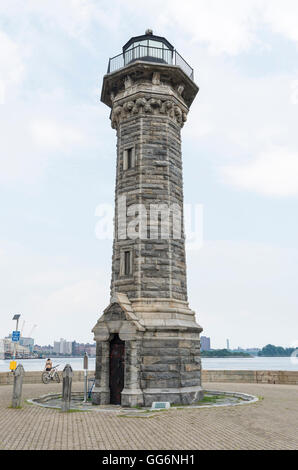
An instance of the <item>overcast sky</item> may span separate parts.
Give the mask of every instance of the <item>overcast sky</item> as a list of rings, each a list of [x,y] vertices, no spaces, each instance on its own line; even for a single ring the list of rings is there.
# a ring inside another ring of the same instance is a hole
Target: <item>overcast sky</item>
[[[268,343],[288,346],[298,341],[297,315],[298,311],[298,139],[297,135],[298,107],[298,0],[170,0],[143,2],[132,0],[0,0],[0,12],[0,338],[5,336],[13,329],[12,314],[20,313],[25,322],[23,334],[28,334],[33,325],[37,325],[34,336],[38,344],[48,344],[62,337],[83,342],[92,341],[91,330],[109,301],[112,241],[96,239],[96,207],[100,204],[113,204],[114,197],[116,136],[110,125],[108,108],[100,102],[101,83],[109,58],[121,52],[122,45],[132,36],[143,34],[147,28],[168,39],[195,70],[195,81],[201,87],[182,132],[183,146],[185,203],[203,205],[204,243],[201,249],[187,252],[189,301],[213,347],[224,347],[229,337],[231,347],[261,347]]]

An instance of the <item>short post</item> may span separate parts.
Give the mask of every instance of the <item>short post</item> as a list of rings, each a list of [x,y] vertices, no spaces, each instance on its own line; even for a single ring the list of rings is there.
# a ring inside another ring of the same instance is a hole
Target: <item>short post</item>
[[[64,367],[63,372],[63,379],[62,400],[62,404],[61,409],[64,413],[70,409],[71,393],[72,383],[73,371],[71,365],[68,364]]]
[[[87,352],[85,352],[84,357],[84,403],[87,403],[87,389],[88,371],[88,356]]]
[[[14,376],[13,392],[12,401],[12,408],[17,408],[21,407],[22,399],[22,389],[24,373],[25,373],[23,366],[20,363],[13,372]]]

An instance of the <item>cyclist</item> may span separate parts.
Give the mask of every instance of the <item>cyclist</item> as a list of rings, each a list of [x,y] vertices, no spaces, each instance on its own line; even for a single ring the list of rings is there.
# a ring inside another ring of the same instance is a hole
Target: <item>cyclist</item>
[[[53,366],[52,362],[50,358],[48,358],[45,365],[45,370],[49,372],[52,370]]]
[[[42,374],[42,380],[44,384],[46,384],[50,382],[51,380],[55,380],[58,383],[60,383],[60,378],[58,373],[57,370],[58,365],[57,365],[54,367],[53,367],[51,359],[47,359],[45,367],[45,369]]]

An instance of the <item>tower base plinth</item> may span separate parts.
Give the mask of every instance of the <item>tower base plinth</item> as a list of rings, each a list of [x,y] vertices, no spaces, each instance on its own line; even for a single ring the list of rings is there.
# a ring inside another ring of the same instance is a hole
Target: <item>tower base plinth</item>
[[[151,406],[153,402],[170,402],[171,404],[182,405],[189,405],[196,402],[200,401],[204,397],[202,386],[197,386],[195,387],[188,387],[177,389],[145,389],[143,393],[144,393],[144,405],[147,407]]]
[[[167,401],[173,404],[192,404],[202,399],[203,393],[201,382],[200,334],[202,328],[196,323],[194,312],[190,310],[186,302],[163,299],[142,299],[130,302],[125,294],[117,294],[93,329],[97,346],[96,371],[96,380],[93,395],[93,403],[100,404],[108,404],[111,396],[119,396],[119,404],[129,407],[142,406],[151,406],[154,401]],[[111,352],[110,345],[114,340],[115,336],[119,336],[120,341],[124,342],[124,355],[111,361]],[[124,370],[124,387],[120,392],[117,387],[121,380],[120,373]],[[116,375],[116,381],[110,379]]]

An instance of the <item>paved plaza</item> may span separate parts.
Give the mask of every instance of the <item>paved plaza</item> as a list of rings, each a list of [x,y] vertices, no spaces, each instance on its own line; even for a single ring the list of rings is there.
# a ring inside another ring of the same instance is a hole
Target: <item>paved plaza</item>
[[[13,409],[9,408],[11,398],[12,386],[0,386],[0,450],[29,449],[40,449],[44,450],[57,449],[85,449],[112,450],[143,449],[148,450],[199,449],[298,449],[298,385],[216,384],[204,384],[205,389],[245,392],[263,398],[257,403],[233,407],[172,410],[159,412],[152,417],[121,417],[114,412],[104,411],[78,412],[62,413],[58,410],[44,408],[24,402],[22,409]],[[25,400],[49,393],[59,392],[62,385],[25,384],[23,388]],[[73,383],[73,391],[83,391],[83,383]]]

